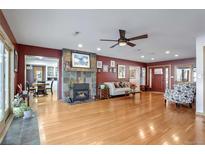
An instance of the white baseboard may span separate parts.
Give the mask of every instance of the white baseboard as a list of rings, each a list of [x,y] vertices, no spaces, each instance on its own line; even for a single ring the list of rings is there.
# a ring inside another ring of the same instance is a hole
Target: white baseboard
[[[205,113],[197,112],[196,111],[196,115],[205,116]]]

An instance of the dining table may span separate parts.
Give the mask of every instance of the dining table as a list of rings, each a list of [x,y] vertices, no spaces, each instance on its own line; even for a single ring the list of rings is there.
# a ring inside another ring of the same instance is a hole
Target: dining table
[[[46,85],[45,86],[49,85],[49,83],[36,83],[36,82],[31,85],[34,87]]]
[[[37,83],[39,82],[35,82],[31,85],[37,89],[36,94],[37,96],[38,92],[38,87],[45,87],[45,90],[43,91],[43,95],[47,95],[46,88],[46,86],[51,85],[48,83],[43,83],[41,82]]]

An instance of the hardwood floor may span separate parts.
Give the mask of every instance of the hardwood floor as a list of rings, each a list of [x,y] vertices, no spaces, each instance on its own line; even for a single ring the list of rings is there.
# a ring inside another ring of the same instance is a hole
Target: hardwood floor
[[[118,97],[107,100],[93,101],[95,102],[74,105],[70,105],[56,100],[55,96],[48,96],[36,99],[34,105],[36,108],[38,116],[41,144],[205,144],[205,118],[201,116],[195,116],[195,108],[193,107],[192,109],[185,107],[176,108],[174,104],[169,104],[166,108],[165,106],[162,94],[156,93],[145,92],[140,94],[136,94],[134,98],[130,96]]]

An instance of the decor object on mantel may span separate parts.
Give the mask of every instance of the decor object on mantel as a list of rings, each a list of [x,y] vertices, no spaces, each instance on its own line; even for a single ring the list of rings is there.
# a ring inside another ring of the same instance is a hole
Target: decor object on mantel
[[[102,61],[97,61],[97,68],[102,68]]]
[[[126,76],[126,66],[124,65],[118,65],[118,78],[121,79],[125,78]]]
[[[115,67],[115,61],[111,60],[110,65],[110,67]]]
[[[64,69],[65,71],[69,71],[71,67],[70,66],[70,62],[69,61],[65,61],[64,64]]]

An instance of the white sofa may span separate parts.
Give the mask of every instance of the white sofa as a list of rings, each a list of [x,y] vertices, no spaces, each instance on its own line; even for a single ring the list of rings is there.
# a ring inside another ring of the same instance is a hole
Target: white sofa
[[[116,82],[104,82],[104,84],[106,84],[109,88],[109,90],[110,96],[125,95],[125,91],[130,91],[130,87],[119,88],[115,88],[115,87],[114,83]]]

